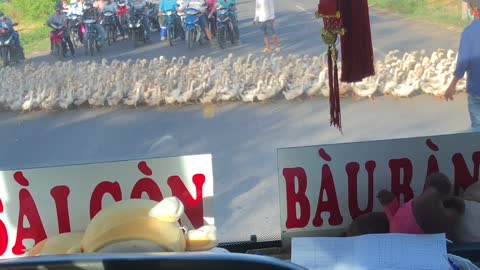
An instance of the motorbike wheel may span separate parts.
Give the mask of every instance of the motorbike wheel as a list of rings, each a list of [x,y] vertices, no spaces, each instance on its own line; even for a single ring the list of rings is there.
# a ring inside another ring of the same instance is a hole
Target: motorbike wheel
[[[1,47],[1,55],[3,66],[3,67],[7,67],[9,65],[10,61],[10,52],[8,48],[9,47]]]
[[[111,29],[112,31],[112,27],[108,25],[105,26],[105,31],[107,34],[107,40],[108,46],[111,46],[112,40],[113,38],[112,33]]]
[[[240,39],[240,35],[238,27],[236,29],[232,24],[232,29],[233,39],[232,44],[237,45]],[[234,23],[238,26],[238,22],[236,22]]]
[[[77,33],[75,32],[77,31],[70,31],[70,34],[72,42],[75,48],[78,48],[79,38]]]
[[[204,31],[202,31],[202,30],[199,25],[198,25],[196,29],[196,30],[195,34],[194,32],[195,38],[194,40],[198,41],[200,45],[203,45],[205,40],[207,39],[207,38]]]
[[[228,37],[232,45],[235,45],[235,41],[236,39],[234,31],[232,26],[229,26],[228,33]]]
[[[96,38],[93,37],[89,38],[88,43],[88,49],[90,53],[91,56],[94,56],[95,44],[95,39]]]
[[[186,40],[185,38],[187,48],[189,49],[193,49],[195,41],[194,30],[189,30],[185,32],[186,36]]]
[[[154,32],[156,30],[156,26],[154,22],[151,20],[150,19],[149,26],[152,32]]]
[[[170,46],[173,46],[173,41],[175,36],[174,27],[173,25],[170,25],[167,31],[167,36],[169,43]]]
[[[63,47],[61,42],[60,42],[54,45],[54,54],[58,60],[61,60],[62,59],[64,54]]]
[[[117,30],[118,30],[116,26],[115,26],[113,27],[112,28],[112,39],[114,43],[116,43],[117,37]]]
[[[132,35],[133,42],[134,48],[137,48],[138,46],[138,41],[140,38],[140,32],[137,30],[133,30]]]
[[[226,30],[223,26],[222,28],[217,29],[217,38],[219,46],[223,49],[225,49],[226,45]]]

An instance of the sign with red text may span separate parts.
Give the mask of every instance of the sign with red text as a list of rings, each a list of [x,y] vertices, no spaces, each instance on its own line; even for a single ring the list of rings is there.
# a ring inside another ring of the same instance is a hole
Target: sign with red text
[[[432,172],[440,171],[450,177],[454,190],[457,194],[479,179],[480,157],[480,133],[461,134],[376,141],[278,149],[278,169],[282,239],[304,235],[337,235],[345,230],[354,218],[362,214],[383,210],[375,195],[382,189],[390,190],[399,197],[401,204],[422,192],[426,176]]]
[[[84,231],[91,218],[104,207],[117,201],[133,198],[148,198],[158,201],[170,196],[175,196],[183,202],[185,209],[184,217],[179,222],[191,229],[200,227],[206,224],[213,224],[213,187],[212,156],[208,155],[199,155],[92,164],[7,171],[0,171],[0,258],[23,256],[26,250],[47,237],[66,232]]]

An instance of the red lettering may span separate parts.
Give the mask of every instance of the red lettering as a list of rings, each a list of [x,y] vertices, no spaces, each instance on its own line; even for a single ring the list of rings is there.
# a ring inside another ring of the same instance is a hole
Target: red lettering
[[[102,208],[102,201],[106,193],[110,194],[113,199],[118,202],[122,200],[122,194],[120,186],[118,182],[103,181],[97,185],[92,193],[90,204],[90,218],[92,219]]]
[[[392,193],[394,193],[396,197],[400,200],[400,195],[403,194],[404,198],[404,202],[411,200],[414,196],[413,191],[410,185],[412,180],[413,173],[413,169],[411,161],[407,157],[402,159],[393,159],[389,161],[389,165],[391,172],[391,179]],[[401,181],[401,173],[403,170],[403,184]]]
[[[328,162],[332,160],[331,156],[326,152],[324,148],[320,148],[322,149],[319,149],[319,156],[324,160]]]
[[[307,183],[307,177],[304,169],[300,167],[295,168],[283,168],[283,175],[285,179],[286,189],[286,204],[287,214],[286,227],[287,229],[298,228],[302,228],[306,227],[309,221],[310,217],[310,205],[307,195],[306,197]],[[296,209],[297,203],[300,207],[300,217],[297,218],[297,214]],[[298,191],[295,190],[296,183],[298,183]]]
[[[0,256],[1,256],[6,252],[8,245],[8,232],[6,227],[3,221],[1,219],[0,222]],[[3,212],[4,209],[2,200],[0,198],[0,213],[4,213]]]
[[[142,178],[135,184],[132,190],[130,198],[135,199],[139,199],[142,197],[142,193],[145,192],[151,200],[154,200],[159,202],[164,199],[160,189],[156,183],[156,182],[149,178]]]
[[[142,193],[147,193],[148,197],[152,200],[159,201],[163,200],[163,196],[160,189],[154,180],[150,178],[142,178],[135,184],[133,188],[131,193],[130,198],[135,199],[139,199],[142,197]],[[150,176],[154,173],[152,171],[148,166],[148,164],[144,161],[140,161],[137,166],[140,172],[146,176]]]
[[[17,227],[17,232],[15,244],[12,249],[13,255],[23,255],[25,252],[25,247],[23,244],[23,239],[33,239],[36,244],[43,240],[47,237],[36,205],[30,193],[27,189],[21,189],[19,193],[19,213]],[[29,228],[25,228],[24,225],[25,219],[28,220]]]
[[[349,210],[352,220],[363,214],[370,213],[373,209],[374,187],[373,180],[374,182],[374,170],[376,166],[375,161],[368,161],[365,165],[368,175],[368,181],[367,188],[368,186],[367,202],[367,206],[364,211],[360,209],[358,203],[358,174],[360,167],[357,162],[351,162],[346,165],[346,170],[348,177],[348,196]]]
[[[428,160],[427,175],[428,176],[434,173],[435,173],[439,172],[439,168],[437,160],[435,156],[433,155],[431,155]]]
[[[24,177],[23,172],[19,171],[18,171],[14,173],[14,177],[13,175],[15,181],[22,186],[25,187],[29,186],[29,181]]]
[[[330,216],[328,221],[330,225],[334,226],[342,224],[343,218],[340,212],[334,184],[334,180],[330,169],[328,165],[323,165],[322,170],[322,176],[318,202],[315,217],[312,224],[316,227],[321,227],[323,224],[323,220],[321,216],[321,212],[329,212]],[[328,200],[324,202],[324,194],[326,195]]]
[[[475,152],[472,154],[473,168],[473,176],[471,175],[465,160],[461,153],[457,153],[452,156],[452,160],[454,165],[454,173],[455,177],[454,184],[454,192],[458,195],[461,189],[465,190],[467,188],[472,184],[479,180],[480,155],[480,152]]]
[[[55,202],[59,232],[60,234],[62,233],[71,232],[68,204],[68,197],[70,193],[70,189],[67,186],[63,185],[61,186],[57,186],[51,189],[50,193]]]
[[[137,168],[144,174],[148,176],[151,176],[153,173],[151,169],[150,169],[145,161],[142,161],[138,163]]]
[[[193,198],[188,190],[179,176],[172,176],[168,178],[167,182],[172,191],[172,195],[178,198],[184,204],[185,208],[185,214],[191,222],[192,226],[196,229],[204,225],[203,215],[203,185],[205,182],[205,175],[201,174],[195,174],[192,180],[195,186],[196,192],[196,199]]]
[[[427,173],[427,177],[433,173],[435,173],[439,172],[439,168],[437,160],[435,156],[433,155],[431,155],[428,160]],[[427,139],[426,144],[428,148],[435,152],[439,152],[439,148],[431,139]]]

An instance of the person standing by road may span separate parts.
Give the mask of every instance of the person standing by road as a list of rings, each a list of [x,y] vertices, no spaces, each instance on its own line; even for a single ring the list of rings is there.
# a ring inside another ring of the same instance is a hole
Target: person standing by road
[[[464,0],[468,5],[468,11],[473,18],[473,22],[464,29],[461,36],[457,59],[456,67],[452,81],[445,93],[445,100],[453,100],[453,96],[456,91],[456,86],[459,80],[463,78],[466,71],[467,75],[468,108],[471,121],[471,127],[473,131],[480,131],[480,19],[480,0]]]
[[[264,38],[265,47],[263,52],[270,52],[272,51],[270,43],[270,37],[274,44],[276,53],[280,51],[278,43],[278,39],[274,27],[275,16],[274,9],[274,5],[273,0],[256,0],[255,18],[253,24],[255,25],[259,23],[261,31],[263,32]]]

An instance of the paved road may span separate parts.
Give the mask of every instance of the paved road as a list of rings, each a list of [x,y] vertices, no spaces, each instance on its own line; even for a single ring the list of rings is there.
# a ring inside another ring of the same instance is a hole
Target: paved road
[[[214,170],[216,201],[216,220],[221,240],[245,240],[252,234],[278,237],[280,233],[276,165],[276,148],[283,147],[416,136],[460,132],[468,126],[465,94],[457,96],[454,102],[448,103],[422,95],[406,100],[398,101],[388,97],[380,97],[376,102],[344,100],[342,104],[344,136],[328,125],[328,102],[320,98],[297,102],[278,101],[266,103],[246,104],[233,103],[217,106],[215,117],[204,119],[202,106],[193,106],[172,110],[161,108],[141,108],[134,110],[96,109],[80,109],[66,112],[17,114],[5,112],[0,113],[0,168],[4,169],[143,158],[163,156],[212,153]],[[437,26],[416,23],[405,19],[372,11],[371,19],[376,58],[393,49],[407,50],[422,49],[433,50],[439,47],[456,49],[459,33],[443,30]],[[321,23],[313,18],[314,1],[300,0],[296,1],[277,1],[277,27],[284,54],[293,53],[315,55],[324,51],[319,38]],[[195,56],[201,54],[222,57],[231,52],[239,55],[251,52],[260,52],[262,48],[260,33],[250,24],[253,14],[253,1],[242,1],[239,6],[242,38],[241,46],[222,51],[205,47],[189,52],[183,46],[169,47],[159,42],[157,35],[151,44],[132,51],[131,45],[120,42],[108,50],[100,57],[123,59],[140,57],[149,58],[164,55],[169,57],[179,55]],[[36,61],[47,59],[39,56]],[[78,61],[87,58],[79,57]]]

